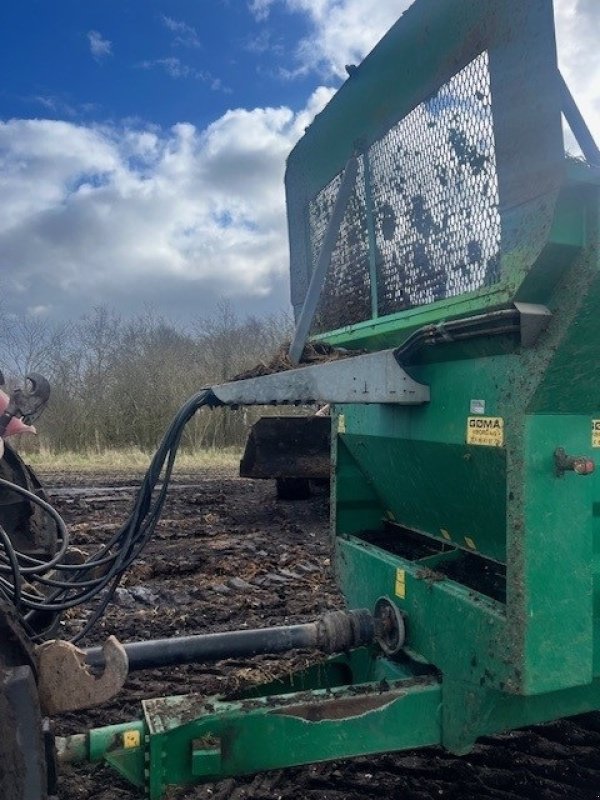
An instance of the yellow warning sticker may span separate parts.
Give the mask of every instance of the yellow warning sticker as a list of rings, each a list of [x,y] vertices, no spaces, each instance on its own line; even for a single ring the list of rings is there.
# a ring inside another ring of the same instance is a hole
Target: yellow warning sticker
[[[139,730],[133,730],[125,731],[123,734],[123,747],[126,749],[132,748],[139,747],[141,742],[141,736]]]
[[[338,417],[337,427],[338,433],[342,434],[346,432],[345,414],[340,414]]]
[[[504,443],[504,422],[503,418],[497,417],[479,417],[469,417],[467,421],[467,432],[466,436],[467,444],[492,447],[502,447]]]
[[[404,599],[406,595],[405,569],[397,568],[396,572],[395,589],[395,595],[400,598]]]
[[[592,448],[600,448],[600,419],[592,420]]]

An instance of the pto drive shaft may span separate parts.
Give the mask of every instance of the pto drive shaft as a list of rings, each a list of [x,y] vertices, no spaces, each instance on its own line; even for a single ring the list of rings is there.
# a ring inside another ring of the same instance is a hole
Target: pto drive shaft
[[[375,620],[367,610],[354,610],[349,612],[339,611],[327,613],[312,623],[191,636],[123,643],[129,662],[129,672],[133,671],[188,664],[213,662],[228,658],[242,658],[262,654],[275,654],[303,648],[316,648],[328,653],[335,653],[372,643],[375,637]],[[103,648],[93,647],[84,650],[86,664],[95,667],[104,667]]]

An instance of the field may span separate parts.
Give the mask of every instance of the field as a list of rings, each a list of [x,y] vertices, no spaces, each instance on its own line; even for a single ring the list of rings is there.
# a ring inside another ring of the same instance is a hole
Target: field
[[[327,532],[328,497],[322,493],[305,502],[278,502],[271,483],[238,479],[231,457],[228,464],[211,463],[187,472],[180,468],[155,539],[124,581],[122,590],[88,645],[112,633],[126,640],[306,621],[327,610],[340,607],[342,601],[331,578]],[[589,716],[483,740],[469,756],[457,758],[433,749],[311,766],[172,791],[169,798],[194,800],[264,800],[308,798],[328,800],[356,800],[380,796],[403,800],[590,800],[600,797],[600,715]],[[249,682],[265,680],[314,660],[315,656],[302,652],[291,657],[258,657],[250,662],[226,661],[213,665],[134,673],[120,696],[101,709],[62,716],[57,722],[57,733],[69,733],[137,717],[141,698],[194,691],[211,694],[227,691]],[[56,464],[42,472],[53,501],[70,525],[76,541],[84,550],[105,539],[126,516],[139,475],[119,469],[111,474],[96,464],[95,472]],[[103,766],[63,767],[59,793],[60,800],[133,800],[140,795]],[[63,633],[68,636],[78,620],[66,619]]]

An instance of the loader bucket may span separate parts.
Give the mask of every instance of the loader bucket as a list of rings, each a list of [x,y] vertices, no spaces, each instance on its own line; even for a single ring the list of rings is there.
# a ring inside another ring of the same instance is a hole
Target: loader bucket
[[[251,478],[275,479],[280,482],[296,479],[307,481],[312,480],[328,480],[330,472],[330,456],[331,422],[328,416],[313,416],[273,416],[260,418],[250,431],[240,466],[240,476]]]

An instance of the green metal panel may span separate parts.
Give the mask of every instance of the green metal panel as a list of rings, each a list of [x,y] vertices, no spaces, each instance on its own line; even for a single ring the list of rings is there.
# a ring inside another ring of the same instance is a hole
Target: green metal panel
[[[425,563],[411,562],[381,551],[355,538],[339,537],[337,544],[336,568],[340,583],[351,608],[362,603],[372,608],[380,596],[392,597],[407,616],[407,648],[409,652],[435,666],[445,674],[458,675],[466,682],[504,688],[515,680],[514,671],[501,655],[504,649],[505,616],[503,606],[452,581],[445,580]],[[404,597],[399,597],[395,591],[398,568],[405,572]]]
[[[586,453],[590,447],[591,419],[582,415],[530,415],[525,422],[525,462],[522,469],[528,479],[525,485],[521,538],[509,563],[509,605],[516,594],[511,622],[522,653],[524,671],[522,681],[524,693],[534,693],[589,683],[592,678],[593,608],[592,585],[592,508],[594,480],[570,474],[558,479],[554,473],[553,453],[558,443],[571,453]]]
[[[514,356],[492,356],[441,362],[411,369],[413,375],[433,387],[432,402],[420,408],[408,409],[377,406],[357,406],[340,409],[344,416],[346,431],[341,437],[344,446],[362,471],[363,480],[377,497],[383,510],[402,525],[442,539],[447,538],[464,547],[473,547],[464,540],[475,541],[477,551],[503,562],[505,555],[506,450],[468,446],[465,439],[471,400],[485,399],[487,416],[503,416],[498,387],[500,381],[514,360]],[[356,479],[348,491],[349,497],[357,497]],[[344,490],[339,490],[344,503]],[[339,526],[340,532],[349,532]]]

